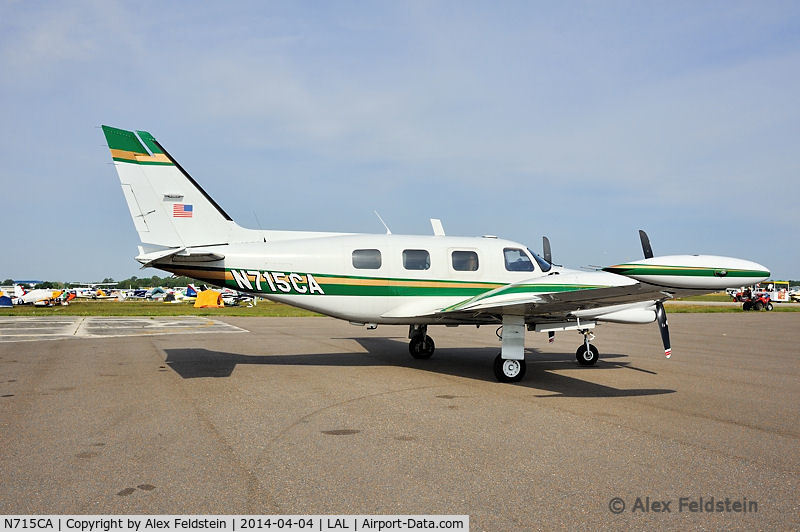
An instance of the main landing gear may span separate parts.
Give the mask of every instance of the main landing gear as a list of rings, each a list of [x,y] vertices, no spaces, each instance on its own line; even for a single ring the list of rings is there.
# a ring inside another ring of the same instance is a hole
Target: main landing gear
[[[427,325],[411,325],[409,328],[409,336],[410,340],[409,347],[409,351],[412,357],[416,359],[427,359],[431,357],[435,350],[435,344],[432,338],[426,334],[427,332]]]
[[[495,375],[498,381],[506,383],[519,382],[525,376],[526,366],[524,350],[525,329],[524,316],[503,315],[502,332],[500,336],[502,344],[501,353],[495,358],[493,366]]]
[[[584,336],[584,344],[579,347],[576,352],[576,358],[579,364],[585,366],[591,366],[596,364],[599,358],[599,350],[589,342],[595,337],[588,329],[579,330]]]
[[[495,358],[493,366],[494,373],[498,381],[509,383],[518,382],[522,380],[526,372],[526,360],[502,359],[502,353]]]
[[[501,334],[502,350],[494,360],[493,365],[494,374],[498,381],[506,383],[513,383],[521,381],[526,373],[526,365],[524,347],[525,324],[523,316],[503,316],[502,335]],[[435,345],[433,339],[427,335],[427,325],[410,325],[409,330],[409,353],[416,359],[429,359],[435,351]],[[583,366],[592,366],[596,364],[599,358],[599,350],[589,342],[595,338],[591,330],[586,328],[577,330],[584,336],[584,343],[576,350],[576,358],[578,363]]]

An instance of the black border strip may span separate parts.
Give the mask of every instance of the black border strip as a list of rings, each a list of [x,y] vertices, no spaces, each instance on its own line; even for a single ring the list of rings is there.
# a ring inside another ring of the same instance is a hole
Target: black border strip
[[[188,173],[167,151],[158,141],[154,139],[155,143],[159,148],[181,172],[202,194],[218,211],[227,221],[234,221],[222,208]]]

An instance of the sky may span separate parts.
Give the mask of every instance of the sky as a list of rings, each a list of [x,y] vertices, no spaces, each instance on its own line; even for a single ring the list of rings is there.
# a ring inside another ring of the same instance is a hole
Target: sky
[[[602,266],[642,258],[637,229],[648,231],[655,255],[698,253],[746,258],[768,266],[776,279],[800,279],[800,3],[796,2],[177,2],[76,1],[72,2],[5,1],[0,4],[0,182],[2,193],[0,278],[86,281],[165,274],[135,263],[138,241],[99,125],[150,131],[240,225],[257,228],[383,233],[376,209],[395,234],[432,234],[429,218],[441,218],[447,235],[498,235],[540,250],[542,234],[550,237],[555,262],[573,267]]]

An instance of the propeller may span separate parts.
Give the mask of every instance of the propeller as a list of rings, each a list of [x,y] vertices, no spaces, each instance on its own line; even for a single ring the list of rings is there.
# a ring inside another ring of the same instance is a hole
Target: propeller
[[[662,301],[656,301],[656,318],[659,325],[660,332],[664,348],[665,357],[670,358],[672,353],[669,333],[667,316]],[[649,238],[646,232],[642,230],[639,230],[639,234],[645,259],[653,258],[653,253]]]
[[[645,259],[653,258],[653,253],[649,239],[649,238],[646,232],[642,230],[639,230],[639,234]]]
[[[550,242],[547,236],[543,236],[543,257],[547,263],[552,264],[552,259]]]
[[[659,326],[663,344],[665,349],[664,353],[666,358],[671,358],[671,347],[669,333],[667,316],[662,301],[656,301],[656,315]]]

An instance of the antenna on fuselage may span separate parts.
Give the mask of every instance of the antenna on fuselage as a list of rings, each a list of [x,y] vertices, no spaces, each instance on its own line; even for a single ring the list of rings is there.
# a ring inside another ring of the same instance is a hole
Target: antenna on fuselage
[[[430,221],[435,236],[445,236],[445,232],[442,223],[440,219],[431,218]]]
[[[374,213],[378,218],[384,227],[385,227],[387,236],[392,234],[392,233],[388,226],[384,221],[380,215],[377,210],[373,210]]]

